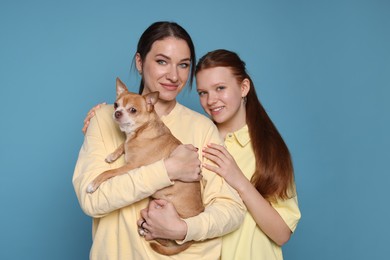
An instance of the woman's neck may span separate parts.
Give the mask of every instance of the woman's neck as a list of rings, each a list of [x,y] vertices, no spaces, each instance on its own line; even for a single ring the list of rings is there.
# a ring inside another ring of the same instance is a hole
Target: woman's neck
[[[176,99],[167,101],[168,100],[163,100],[159,98],[157,102],[154,106],[154,108],[159,117],[165,116],[169,114],[173,109],[176,105],[177,102]],[[144,88],[142,92],[142,95],[145,95],[150,92],[147,88]]]
[[[174,108],[176,104],[176,100],[168,101],[169,102],[159,99],[157,103],[155,105],[155,110],[159,117],[165,116],[169,114]]]

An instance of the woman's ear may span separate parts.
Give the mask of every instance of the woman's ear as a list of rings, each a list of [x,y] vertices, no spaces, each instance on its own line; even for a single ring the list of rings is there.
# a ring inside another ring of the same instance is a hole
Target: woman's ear
[[[142,62],[141,55],[138,53],[136,53],[135,58],[136,67],[140,75],[141,73],[142,75]]]
[[[250,89],[250,80],[247,78],[245,78],[241,83],[241,93],[242,97],[246,97]]]

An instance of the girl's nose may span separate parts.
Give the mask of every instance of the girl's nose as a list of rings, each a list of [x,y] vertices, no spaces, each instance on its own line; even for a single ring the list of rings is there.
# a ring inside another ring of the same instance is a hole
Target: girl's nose
[[[208,93],[208,97],[207,102],[208,105],[212,105],[216,103],[217,99],[216,95],[215,95],[212,93]]]

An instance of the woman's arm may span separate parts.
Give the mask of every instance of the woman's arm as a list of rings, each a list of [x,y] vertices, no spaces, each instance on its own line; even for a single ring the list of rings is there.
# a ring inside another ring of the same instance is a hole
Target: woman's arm
[[[73,177],[73,185],[81,207],[86,214],[95,217],[101,217],[113,211],[148,197],[160,189],[172,185],[172,182],[169,176],[172,170],[168,174],[164,159],[149,165],[138,168],[127,173],[110,179],[106,181],[93,193],[87,193],[87,187],[92,180],[101,173],[109,169],[118,167],[124,164],[123,157],[111,164],[105,163],[105,157],[124,141],[124,137],[112,119],[112,114],[113,110],[111,106],[103,106],[100,109],[95,111],[96,115],[91,119],[86,133],[84,142],[79,154]],[[170,156],[169,160],[178,161],[182,164],[186,164],[185,158],[191,162],[198,160],[196,152],[181,145],[181,152],[176,155]],[[198,174],[194,174],[194,169],[187,167],[190,174],[199,178]],[[190,175],[185,178],[191,179]]]
[[[244,202],[248,210],[257,224],[267,236],[280,246],[286,243],[290,239],[291,233],[289,226],[285,223],[283,219],[271,204],[266,200],[261,195],[244,175],[237,165],[234,159],[226,149],[222,146],[214,144],[211,144],[203,150],[205,157],[216,163],[217,166],[205,164],[204,167],[216,173],[224,178],[233,188],[237,190]]]
[[[201,196],[205,206],[205,211],[196,216],[185,219],[180,219],[173,206],[168,201],[155,207],[150,204],[148,209],[141,211],[141,218],[138,222],[139,228],[145,219],[146,223],[142,225],[148,232],[145,237],[146,239],[163,238],[179,240],[178,243],[183,243],[191,240],[200,241],[211,238],[222,236],[237,229],[241,224],[245,215],[246,209],[241,199],[236,191],[231,187],[218,175],[205,168],[202,169],[203,178],[201,182],[204,189]],[[209,129],[202,132],[207,132],[206,136],[201,139],[197,144],[203,143],[203,145],[207,143],[205,140],[214,141],[220,140],[218,132],[214,125],[210,125]],[[193,122],[193,125],[202,125],[198,122]]]

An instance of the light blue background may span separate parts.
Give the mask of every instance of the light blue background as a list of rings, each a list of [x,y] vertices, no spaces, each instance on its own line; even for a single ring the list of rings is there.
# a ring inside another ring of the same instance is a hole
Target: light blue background
[[[138,38],[146,27],[156,20],[173,20],[184,26],[192,36],[196,46],[198,58],[210,50],[222,47],[238,52],[246,62],[264,106],[289,145],[294,159],[300,206],[303,215],[295,234],[284,248],[285,259],[388,259],[390,254],[389,237],[390,204],[388,199],[390,148],[390,1],[355,1],[182,1],[42,1],[2,0],[0,4],[0,72],[1,119],[0,152],[1,179],[0,186],[0,259],[87,259],[91,242],[91,220],[80,210],[71,182],[74,167],[83,139],[81,129],[85,115],[92,106],[102,101],[113,102],[115,95],[115,77],[119,77],[130,86],[138,86],[139,79],[130,67]],[[191,108],[201,111],[196,94],[185,91],[179,99]]]

